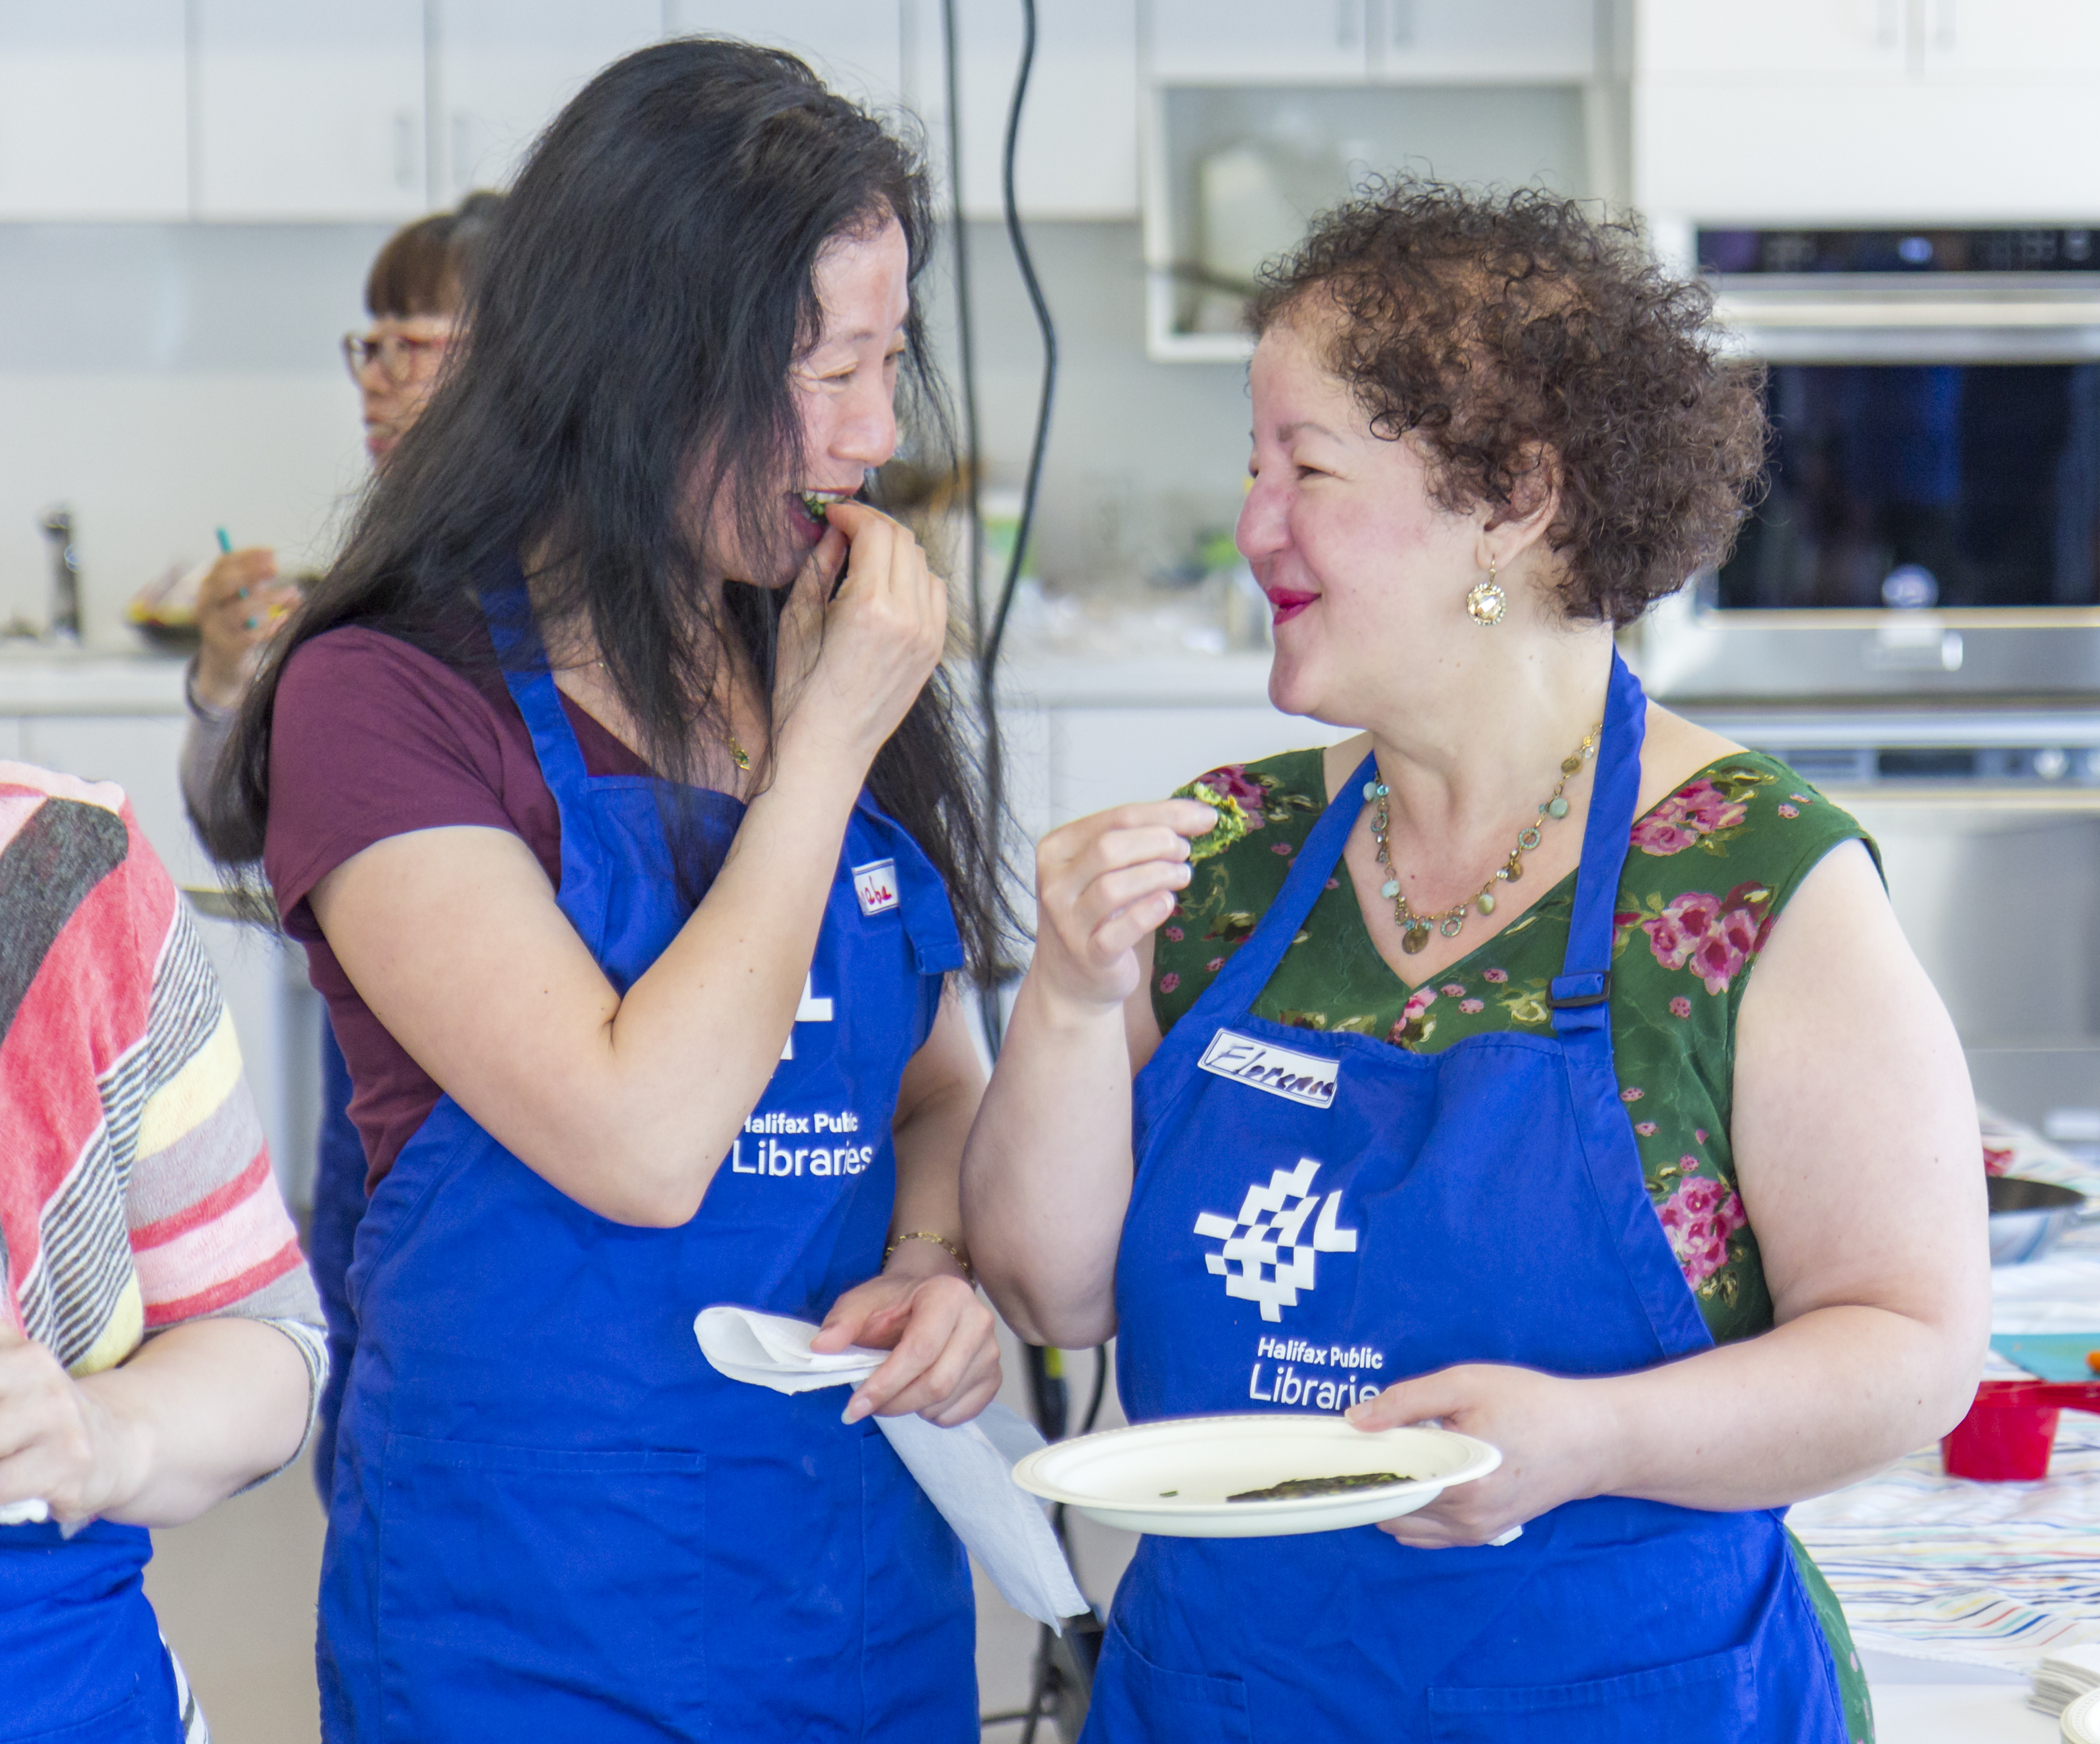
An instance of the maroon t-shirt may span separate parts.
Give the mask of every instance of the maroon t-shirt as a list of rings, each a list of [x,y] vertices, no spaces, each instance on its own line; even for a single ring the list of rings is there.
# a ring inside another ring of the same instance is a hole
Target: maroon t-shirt
[[[470,677],[396,638],[360,626],[330,630],[302,646],[287,663],[275,702],[264,867],[290,934],[306,946],[311,981],[324,998],[355,1084],[350,1112],[364,1143],[374,1184],[439,1102],[441,1090],[384,1028],[355,991],[314,921],[307,898],[319,881],[368,846],[390,837],[436,827],[479,824],[520,836],[558,887],[560,852],[559,814],[538,766],[526,722],[496,670]],[[624,744],[564,694],[562,704],[591,775],[647,774],[646,766]]]

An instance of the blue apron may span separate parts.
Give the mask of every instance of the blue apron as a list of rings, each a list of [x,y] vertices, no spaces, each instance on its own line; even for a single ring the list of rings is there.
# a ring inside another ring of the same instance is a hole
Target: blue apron
[[[1311,912],[1359,816],[1370,758],[1313,828],[1273,906],[1137,1080],[1137,1169],[1118,1265],[1118,1389],[1130,1419],[1268,1410],[1339,1411],[1396,1381],[1465,1362],[1514,1364],[1571,1376],[1635,1371],[1712,1345],[1652,1206],[1614,1073],[1608,1017],[1614,903],[1638,792],[1645,700],[1631,673],[1615,660],[1552,1035],[1489,1034],[1424,1055],[1362,1035],[1292,1029],[1251,1015],[1250,1008]],[[1095,1689],[1088,1743],[1332,1737],[1495,1744],[1506,1741],[1844,1741],[1841,1702],[1829,1652],[1791,1561],[1780,1512],[1718,1513],[1611,1496],[1561,1505],[1504,1547],[1411,1549],[1374,1529],[1242,1541],[1145,1538],[1118,1591]]]
[[[55,1522],[0,1526],[0,1744],[182,1744],[183,1732],[174,1675],[143,1587],[143,1573],[152,1549],[144,1529],[97,1521],[67,1539]]]
[[[342,1741],[692,1740],[975,1739],[974,1620],[964,1552],[871,1419],[845,1427],[836,1390],[788,1397],[721,1378],[699,1353],[691,1326],[699,1307],[725,1300],[813,1320],[880,1268],[895,1188],[890,1128],[902,1071],[930,1031],[943,974],[963,960],[946,892],[918,846],[863,794],[853,816],[789,1048],[691,1222],[675,1230],[627,1226],[604,1219],[558,1191],[443,1097],[377,1187],[357,1233],[349,1284],[359,1334],[341,1424],[320,1599],[320,1667],[325,1738]],[[692,911],[678,893],[654,779],[589,776],[514,579],[491,603],[492,627],[561,819],[560,907],[623,994],[669,944]],[[727,795],[688,789],[703,824],[726,844],[743,810]]]

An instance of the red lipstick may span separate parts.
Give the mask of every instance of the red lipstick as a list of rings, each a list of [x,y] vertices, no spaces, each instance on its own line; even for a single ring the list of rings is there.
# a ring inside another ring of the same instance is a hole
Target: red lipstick
[[[1273,625],[1279,626],[1300,613],[1318,598],[1317,594],[1279,587],[1272,587],[1264,589],[1272,606]]]

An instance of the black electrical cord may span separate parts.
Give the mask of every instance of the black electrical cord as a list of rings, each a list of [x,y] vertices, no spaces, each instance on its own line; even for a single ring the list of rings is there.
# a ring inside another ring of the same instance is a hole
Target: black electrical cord
[[[1036,46],[1037,22],[1035,0],[1021,0],[1024,32],[1003,140],[1001,188],[1003,213],[1009,244],[1039,329],[1043,351],[1041,388],[1014,545],[988,625],[977,581],[982,567],[973,568],[973,608],[977,640],[978,701],[984,728],[985,799],[989,826],[996,838],[1004,813],[1004,775],[996,725],[996,670],[1005,630],[1032,531],[1054,398],[1058,361],[1056,329],[1021,228],[1016,190],[1016,164],[1020,126]],[[964,224],[955,171],[959,161],[957,43],[953,25],[953,0],[944,0],[947,31],[946,71],[950,96],[951,184],[959,243]],[[1004,1033],[996,982],[984,990],[980,1017],[988,1052],[995,1062]],[[973,452],[971,482],[973,556],[982,552],[977,472]],[[974,359],[964,356],[965,417],[974,425]],[[958,293],[967,299],[966,268]]]
[[[1079,1433],[1083,1436],[1093,1433],[1104,1402],[1109,1370],[1109,1356],[1106,1344],[1094,1348],[1095,1374],[1090,1402]]]
[[[982,649],[986,638],[981,473],[982,458],[968,236],[964,220],[962,179],[962,136],[955,0],[942,0],[949,193],[952,205],[951,239],[958,358],[964,426],[963,475],[966,486],[968,554],[972,630],[974,646]]]
[[[1037,25],[1035,0],[1021,0],[1023,36],[1004,130],[1001,164],[1001,205],[1009,244],[1039,328],[1043,351],[1041,386],[1016,536],[995,603],[987,619],[983,585],[981,433],[978,418],[967,236],[961,191],[961,142],[958,39],[954,0],[943,0],[944,62],[958,331],[968,499],[972,626],[977,651],[978,701],[983,724],[986,817],[995,838],[1004,816],[1004,783],[996,725],[996,666],[1031,535],[1055,395],[1058,358],[1055,326],[1021,226],[1016,188],[1016,164],[1020,126],[1035,51]],[[1052,1685],[1048,1628],[1043,1636],[1026,1708],[983,1717],[980,1729],[1023,1720],[1022,1744],[1033,1744]],[[980,1012],[988,1052],[996,1061],[1004,1033],[996,981],[985,989]],[[1106,1351],[1096,1351],[1096,1374],[1084,1428],[1092,1429],[1106,1389]],[[1057,1537],[1064,1541],[1063,1508],[1054,1510]]]
[[[1002,197],[1004,220],[1011,247],[1040,332],[1043,350],[1043,371],[1038,409],[1015,541],[988,638],[980,651],[981,670],[988,685],[995,668],[1032,526],[1052,408],[1058,363],[1056,330],[1019,222],[1015,176],[1019,126],[1036,44],[1037,23],[1035,0],[1021,0],[1024,30],[1014,88],[1008,114],[1002,159]]]

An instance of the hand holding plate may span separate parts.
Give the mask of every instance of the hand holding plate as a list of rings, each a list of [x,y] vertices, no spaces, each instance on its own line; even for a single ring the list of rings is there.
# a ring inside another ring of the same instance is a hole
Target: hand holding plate
[[[1433,1421],[1498,1447],[1503,1457],[1499,1468],[1477,1481],[1454,1487],[1417,1512],[1382,1523],[1380,1528],[1405,1544],[1427,1549],[1504,1542],[1514,1528],[1568,1501],[1606,1493],[1611,1430],[1599,1381],[1563,1378],[1510,1366],[1466,1363],[1395,1384],[1345,1414],[1355,1426],[1369,1431]]]

